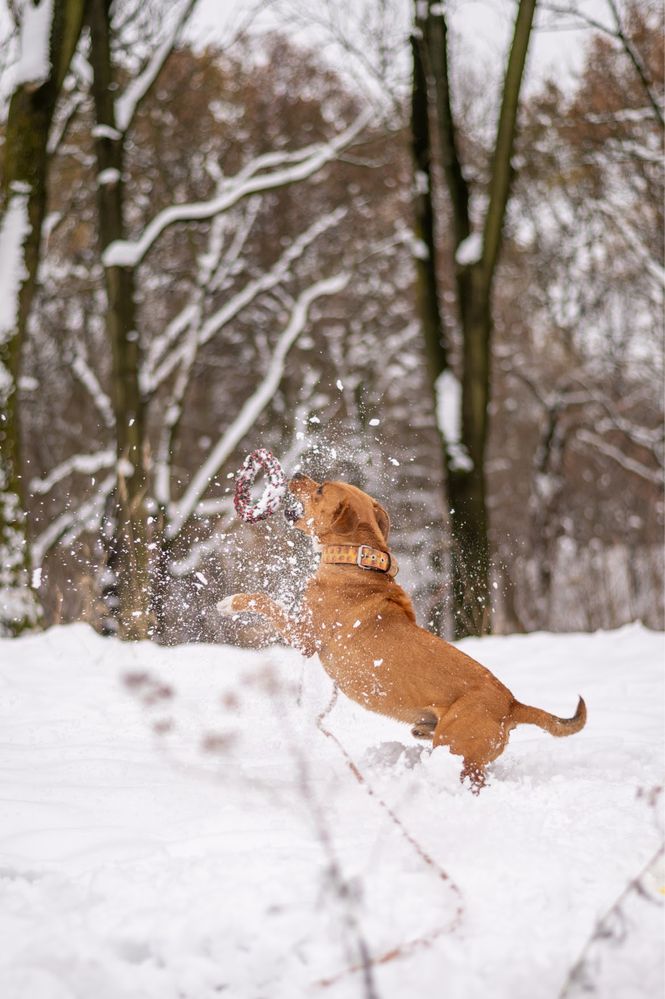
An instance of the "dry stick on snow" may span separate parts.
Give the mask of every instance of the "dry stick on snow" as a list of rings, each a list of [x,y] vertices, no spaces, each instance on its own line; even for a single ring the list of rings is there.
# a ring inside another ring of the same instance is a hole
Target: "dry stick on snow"
[[[379,999],[373,978],[373,966],[383,961],[373,961],[355,912],[353,887],[344,876],[327,822],[320,805],[314,794],[306,756],[301,747],[295,743],[291,729],[286,725],[286,716],[279,695],[284,693],[284,688],[272,671],[272,663],[254,678],[264,686],[275,709],[276,723],[281,727],[296,767],[298,787],[313,822],[315,832],[328,862],[328,876],[344,913],[344,923],[360,956],[360,962],[354,969],[363,971],[364,999]],[[143,710],[153,714],[151,728],[157,739],[156,746],[168,764],[182,774],[220,786],[220,774],[208,772],[195,764],[184,762],[171,751],[165,738],[177,730],[172,711],[178,693],[171,685],[149,671],[137,671],[124,674],[123,681],[126,688],[136,699]],[[221,760],[230,750],[234,740],[234,733],[204,732],[199,745],[200,750]],[[239,773],[237,766],[231,766],[224,775],[224,783],[235,782],[246,790],[248,786],[264,793],[274,794],[274,784],[253,774]]]
[[[460,926],[464,912],[462,896],[460,888],[440,865],[420,844],[408,830],[394,811],[377,793],[360,770],[340,740],[325,724],[325,720],[335,705],[339,689],[335,685],[329,705],[317,716],[317,726],[323,735],[336,744],[353,776],[372,799],[376,801],[422,861],[447,887],[456,898],[456,907],[453,917],[447,925],[441,926],[418,938],[397,945],[379,956],[372,959],[374,965],[386,964],[396,959],[406,957],[429,946],[445,933],[452,933]],[[347,975],[355,973],[362,969],[362,965],[353,965],[333,977],[320,980],[317,984],[321,987],[327,988],[335,984]]]
[[[291,732],[285,725],[285,712],[276,709],[276,719],[284,731],[297,771],[300,792],[312,819],[315,831],[328,861],[328,873],[336,895],[343,908],[345,925],[352,937],[360,959],[333,977],[320,980],[314,984],[326,989],[349,975],[362,973],[365,999],[378,999],[373,976],[373,968],[410,955],[430,946],[438,937],[458,929],[464,912],[460,890],[447,873],[415,839],[395,813],[371,787],[338,738],[325,726],[324,721],[336,703],[337,693],[336,687],[329,703],[316,719],[317,726],[324,735],[336,744],[355,779],[383,809],[414,851],[457,898],[455,913],[448,925],[440,927],[421,937],[399,944],[377,956],[372,956],[355,913],[352,887],[344,876],[325,817],[313,793],[306,756],[294,742]],[[194,764],[184,762],[173,755],[163,738],[175,729],[172,717],[165,718],[163,709],[172,706],[175,692],[149,673],[125,675],[125,684],[138,698],[144,709],[156,709],[160,715],[152,725],[161,752],[178,771],[204,779],[219,786],[219,775],[207,773]],[[230,747],[229,737],[223,736],[216,742],[213,733],[202,740],[202,748],[217,755],[224,754]],[[262,676],[278,709],[276,694],[280,692],[279,680],[265,670]],[[249,783],[258,790],[272,793],[272,785],[252,775]],[[232,779],[236,768],[231,768],[224,780]],[[246,784],[247,776],[243,774],[242,783]]]
[[[295,747],[289,737],[292,754],[295,760],[299,781],[299,789],[312,818],[315,830],[328,861],[328,873],[336,895],[343,908],[345,926],[352,936],[360,957],[359,963],[352,965],[351,971],[362,972],[364,991],[366,999],[378,999],[373,976],[373,966],[384,961],[372,958],[369,948],[356,917],[352,887],[344,876],[334,846],[327,822],[319,804],[312,791],[308,767],[305,755],[299,747]]]
[[[219,789],[222,776],[225,787],[232,786],[246,791],[250,788],[273,797],[276,802],[280,800],[272,781],[244,771],[236,761],[221,774],[216,771],[209,771],[198,763],[185,760],[177,752],[183,753],[182,745],[176,750],[168,742],[168,737],[175,733],[185,730],[190,733],[196,723],[196,717],[190,712],[185,726],[179,726],[175,718],[176,714],[182,714],[187,707],[177,703],[178,691],[162,675],[146,670],[124,672],[122,682],[146,716],[150,729],[155,737],[155,749],[175,772]],[[203,730],[195,748],[197,752],[222,760],[230,753],[237,736],[235,731],[224,732],[208,728]]]
[[[623,928],[624,920],[622,909],[624,904],[633,893],[652,904],[659,904],[644,886],[644,880],[651,871],[658,866],[665,855],[665,844],[662,844],[638,874],[630,880],[616,900],[603,916],[596,922],[593,933],[585,945],[578,959],[571,969],[559,995],[559,999],[567,999],[576,987],[585,993],[595,992],[593,984],[589,977],[588,964],[592,949],[603,942],[616,942],[621,940],[617,927]]]

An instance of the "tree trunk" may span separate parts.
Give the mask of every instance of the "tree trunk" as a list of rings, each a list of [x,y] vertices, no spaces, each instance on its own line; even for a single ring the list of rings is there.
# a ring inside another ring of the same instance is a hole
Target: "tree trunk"
[[[461,431],[458,450],[466,460],[459,460],[456,452],[447,449],[447,476],[451,523],[455,637],[486,634],[491,630],[490,566],[485,466],[488,431],[488,409],[490,390],[490,343],[491,321],[489,302],[483,287],[482,275],[476,266],[458,284],[459,311],[462,318],[462,350]]]
[[[41,230],[45,212],[48,162],[47,143],[57,99],[81,31],[85,0],[65,0],[55,4],[52,16],[46,79],[22,80],[11,97],[5,136],[2,187],[0,191],[0,247],[3,259],[4,300],[0,305],[0,634],[15,635],[39,623],[41,612],[35,592],[29,586],[30,559],[22,483],[20,433],[17,391],[22,348],[35,291],[41,244]]]
[[[417,311],[421,320],[428,372],[433,396],[436,405],[436,383],[440,373],[448,368],[447,335],[439,302],[436,272],[437,252],[435,235],[433,202],[432,151],[426,69],[422,57],[422,50],[417,38],[412,36],[411,43],[413,62],[413,82],[411,96],[411,148],[414,172],[413,199],[415,288]],[[432,568],[437,578],[432,605],[428,612],[434,631],[443,633],[447,600],[441,598],[447,592],[442,580],[446,569],[443,551],[437,551]],[[445,440],[442,440],[442,452],[445,462]]]
[[[439,158],[451,208],[457,314],[462,344],[461,404],[453,422],[460,424],[456,440],[440,425],[443,438],[452,540],[455,637],[485,633],[491,629],[490,567],[485,471],[490,383],[493,281],[501,246],[503,227],[512,178],[512,159],[520,91],[536,0],[520,0],[502,93],[500,114],[491,167],[488,206],[477,251],[459,255],[459,249],[472,233],[469,205],[470,193],[460,159],[450,91],[445,13],[443,4],[427,0],[427,7],[415,0],[416,33],[413,48],[412,135],[415,170],[420,171],[418,147],[423,143],[419,134],[428,116],[421,106],[424,95],[436,118]],[[437,343],[443,338],[430,314],[433,302],[438,302],[437,243],[432,229],[430,265],[417,273],[417,298],[438,410],[458,404],[439,397],[456,383],[453,376],[446,381],[441,377],[449,371],[447,351]],[[434,215],[431,183],[426,193],[430,208],[424,210],[415,204],[416,219]],[[426,295],[421,288],[424,283],[430,284]]]
[[[414,249],[417,306],[422,323],[428,366],[434,382],[440,372],[448,367],[446,336],[438,299],[438,285],[436,273],[437,252],[436,247],[432,196],[433,184],[431,165],[432,153],[426,76],[418,40],[412,37],[411,44],[413,59],[413,82],[411,98],[411,133],[413,162],[415,175],[413,196],[415,244]]]
[[[112,397],[115,415],[118,476],[116,491],[115,530],[111,545],[117,585],[114,589],[117,604],[113,609],[121,636],[130,639],[146,639],[151,632],[149,559],[145,502],[147,483],[147,465],[144,441],[144,407],[139,384],[140,345],[136,322],[134,271],[132,267],[112,266],[104,268],[107,301],[106,322],[107,334],[112,353]],[[124,213],[124,135],[117,130],[115,118],[115,85],[110,44],[110,0],[90,0],[91,60],[93,71],[93,93],[96,116],[95,146],[98,166],[98,198],[99,240],[101,255],[113,241],[125,238]]]

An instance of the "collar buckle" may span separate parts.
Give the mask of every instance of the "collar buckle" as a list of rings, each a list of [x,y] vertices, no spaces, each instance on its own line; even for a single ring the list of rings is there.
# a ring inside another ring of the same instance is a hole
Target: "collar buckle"
[[[370,571],[375,570],[384,571],[382,566],[378,564],[377,557],[375,549],[368,545],[359,545],[356,558],[356,565],[361,568]],[[367,559],[375,564],[370,564],[368,565],[363,563],[363,558]],[[388,569],[390,566],[390,561],[389,563]]]
[[[358,547],[356,559],[356,565],[361,568],[369,570],[372,567],[364,565],[362,561],[363,557],[371,558],[371,547],[367,545],[360,545]]]

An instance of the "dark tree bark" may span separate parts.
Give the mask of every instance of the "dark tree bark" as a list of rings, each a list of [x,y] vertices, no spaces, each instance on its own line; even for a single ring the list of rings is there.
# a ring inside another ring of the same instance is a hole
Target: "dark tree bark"
[[[449,367],[446,333],[439,304],[436,265],[437,256],[432,195],[433,185],[431,135],[429,121],[429,105],[427,91],[427,80],[420,46],[413,36],[411,42],[413,61],[413,81],[411,99],[411,122],[412,152],[415,172],[413,197],[415,246],[414,253],[417,304],[423,330],[426,353],[433,388],[439,373]]]
[[[146,639],[151,630],[149,560],[145,498],[148,479],[144,433],[144,406],[139,383],[140,345],[136,319],[134,267],[104,266],[107,299],[106,322],[107,335],[112,354],[112,398],[115,415],[118,475],[108,550],[108,566],[116,577],[112,610],[121,636],[130,639]],[[125,133],[116,128],[114,71],[111,52],[110,0],[89,0],[89,21],[91,36],[92,87],[96,120],[95,143],[98,171],[98,230],[101,255],[113,241],[125,238],[123,169]]]
[[[433,397],[436,401],[438,376],[449,368],[448,353],[448,337],[439,303],[436,270],[437,257],[433,206],[432,145],[426,72],[422,57],[422,48],[412,36],[413,80],[411,96],[411,143],[414,171],[413,199],[415,244],[413,249],[417,308],[422,327],[428,371]],[[428,615],[435,631],[443,633],[448,602],[444,596],[445,557],[442,546],[434,555],[432,567],[437,579]]]
[[[0,634],[16,634],[38,623],[41,613],[35,593],[29,588],[30,557],[23,496],[20,437],[20,417],[17,404],[17,389],[22,348],[35,291],[41,246],[41,230],[46,208],[48,162],[47,143],[57,99],[80,35],[85,5],[84,0],[63,0],[53,6],[49,47],[49,62],[46,79],[21,81],[12,94],[6,128],[0,204],[0,239],[5,269],[11,256],[18,276],[17,301],[1,303],[6,311],[14,308],[14,315],[0,321]]]
[[[420,171],[423,121],[431,118],[436,121],[437,153],[451,210],[457,319],[461,335],[461,403],[459,440],[443,440],[451,524],[455,636],[485,633],[491,626],[490,565],[485,470],[490,382],[493,283],[500,253],[504,221],[512,179],[512,159],[520,92],[536,0],[520,0],[502,92],[500,116],[493,152],[488,193],[488,207],[475,252],[462,246],[473,235],[469,207],[470,194],[460,158],[450,91],[446,19],[443,5],[428,0],[426,11],[416,2],[412,115],[412,135],[415,171]],[[431,264],[417,273],[418,299],[428,356],[433,364],[432,379],[436,393],[443,394],[452,383],[441,378],[449,369],[447,351],[440,346],[444,321],[434,322],[428,311],[438,299],[438,244],[433,235],[428,249]],[[416,203],[416,218],[434,215],[431,185],[426,193],[431,205],[425,210]],[[431,285],[426,295],[419,286],[425,281]],[[421,107],[425,94],[428,114]]]

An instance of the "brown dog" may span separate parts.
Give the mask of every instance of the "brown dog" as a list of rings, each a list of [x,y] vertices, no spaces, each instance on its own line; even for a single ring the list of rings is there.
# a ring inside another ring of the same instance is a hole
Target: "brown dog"
[[[324,668],[345,694],[367,708],[411,725],[414,737],[432,739],[434,746],[444,745],[463,759],[462,780],[468,775],[476,793],[485,782],[485,766],[502,754],[514,726],[523,723],[535,724],[558,737],[580,732],[586,721],[586,707],[581,697],[574,717],[564,720],[540,709],[520,704],[503,684],[483,666],[453,646],[417,625],[411,600],[393,579],[398,567],[388,551],[389,517],[376,500],[355,487],[342,482],[318,482],[298,473],[288,486],[302,505],[302,512],[291,516],[293,525],[320,543],[321,565],[306,587],[300,617],[292,617],[266,594],[237,594],[226,598],[217,606],[224,615],[249,611],[264,616],[293,647],[308,657],[318,653]]]

